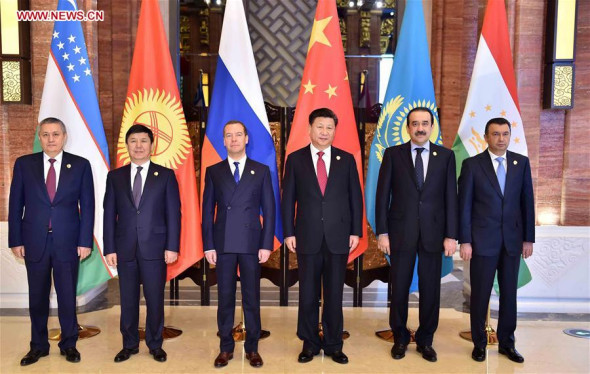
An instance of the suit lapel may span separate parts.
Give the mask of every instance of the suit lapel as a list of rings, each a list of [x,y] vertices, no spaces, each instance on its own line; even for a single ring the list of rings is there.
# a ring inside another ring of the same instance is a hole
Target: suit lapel
[[[479,155],[479,161],[485,174],[488,178],[493,187],[500,196],[503,197],[497,177],[491,158],[487,149]]]
[[[221,170],[222,177],[222,181],[231,192],[234,193],[237,186],[230,167],[228,159],[226,158],[223,162]]]
[[[63,152],[61,165],[60,168],[59,179],[57,185],[56,194],[53,203],[56,203],[60,199],[64,192],[62,192],[69,181],[70,177],[71,167],[69,155],[65,152]],[[70,168],[66,167],[70,164]]]
[[[414,164],[412,160],[412,153],[410,140],[402,146],[402,161],[406,166],[406,168],[410,176],[410,178],[413,182],[415,187],[418,188],[417,181],[416,181]]]
[[[140,200],[139,206],[140,208],[142,204],[146,199],[147,195],[149,198],[150,191],[154,190],[154,186],[157,181],[158,176],[154,174],[156,174],[157,165],[150,161],[150,165],[146,176],[146,180],[144,185]],[[128,173],[129,177],[130,179],[130,173]]]
[[[424,181],[423,190],[431,178],[430,177],[434,171],[440,169],[440,158],[438,154],[438,147],[431,142],[430,143],[430,148],[428,154],[429,159],[428,160],[428,164],[426,172],[426,176]]]
[[[314,185],[314,189],[321,197],[322,195],[321,190],[319,184],[316,171],[315,171],[313,159],[311,155],[311,149],[308,145],[307,151],[303,152],[303,161],[308,173],[314,181],[312,184]],[[334,153],[334,149],[332,146],[332,154]],[[328,176],[328,184],[330,178]]]
[[[339,171],[342,163],[340,154],[339,150],[332,146],[331,151],[330,169],[327,181],[326,188],[324,192],[324,196],[326,196],[331,188],[330,186],[338,182],[335,181]],[[319,180],[317,184],[319,186]],[[317,174],[316,179],[317,181]]]
[[[41,194],[46,201],[50,201],[45,182],[44,169],[44,164],[43,166],[44,161],[43,152],[40,152],[37,158],[34,163],[34,173],[38,182],[38,186],[41,190]]]
[[[135,206],[135,205],[132,192],[131,177],[131,164],[127,164],[121,168],[122,170],[124,182],[124,189],[127,193],[127,197],[128,197],[132,205]]]
[[[515,170],[517,166],[514,163],[514,156],[511,152],[507,151],[506,156],[507,163],[506,172],[506,178],[504,192],[504,197],[508,191],[508,187],[511,186],[513,180],[515,175],[516,170]]]
[[[246,160],[243,171],[238,184],[235,184],[235,180],[231,172],[231,168],[230,171],[231,178],[234,188],[232,195],[232,201],[234,196],[236,196],[237,192],[244,190],[251,181],[253,177],[253,173],[254,171],[252,167],[253,165],[249,158],[246,158]],[[229,169],[229,163],[228,166]]]

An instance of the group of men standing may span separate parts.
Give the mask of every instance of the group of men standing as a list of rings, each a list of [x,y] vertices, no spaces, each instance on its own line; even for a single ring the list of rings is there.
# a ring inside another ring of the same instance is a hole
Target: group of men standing
[[[379,249],[391,256],[390,281],[393,289],[389,321],[396,341],[390,353],[394,359],[404,358],[410,338],[407,327],[408,295],[417,256],[420,298],[419,327],[416,333],[417,350],[428,362],[438,360],[432,345],[439,318],[442,255],[453,256],[459,239],[461,258],[471,261],[471,324],[474,346],[472,356],[475,361],[485,361],[485,317],[496,269],[500,287],[499,352],[520,363],[524,360],[514,347],[514,331],[516,327],[516,287],[520,255],[530,257],[534,240],[534,204],[529,158],[509,151],[510,123],[501,117],[488,121],[485,133],[488,149],[464,162],[457,191],[454,153],[429,141],[434,119],[428,108],[416,108],[407,114],[407,128],[411,141],[385,150],[379,176],[376,202],[376,231]],[[285,167],[281,207],[285,245],[297,255],[300,291],[297,335],[304,342],[298,362],[310,362],[321,350],[339,364],[349,363],[343,351],[343,290],[348,254],[357,247],[362,231],[363,200],[354,156],[332,145],[339,120],[333,111],[322,107],[309,114],[309,145],[290,154]],[[16,256],[25,260],[28,275],[31,330],[30,350],[21,361],[22,366],[34,363],[49,352],[47,325],[52,270],[57,296],[61,330],[60,352],[71,362],[81,361],[75,346],[78,337],[75,296],[79,262],[90,254],[93,242],[94,196],[91,167],[87,160],[62,151],[67,138],[66,127],[59,119],[47,118],[40,123],[39,137],[44,152],[20,157],[15,164],[9,204],[9,245]],[[118,269],[121,298],[120,328],[124,347],[115,357],[115,362],[125,361],[138,352],[139,287],[142,283],[147,306],[146,343],[155,361],[163,362],[168,358],[162,346],[166,265],[177,260],[180,234],[180,198],[174,171],[149,161],[155,142],[150,128],[134,124],[125,135],[131,163],[108,173],[104,205],[104,253],[108,264]],[[238,267],[247,332],[245,346],[246,358],[254,368],[264,365],[257,346],[260,333],[260,265],[267,261],[273,249],[276,210],[269,167],[247,157],[248,131],[242,121],[229,121],[222,130],[228,158],[206,169],[202,215],[203,245],[207,261],[216,266],[219,302],[217,316],[221,350],[213,365],[222,368],[232,359],[235,345],[232,335]],[[322,339],[318,329],[320,292],[323,296]]]

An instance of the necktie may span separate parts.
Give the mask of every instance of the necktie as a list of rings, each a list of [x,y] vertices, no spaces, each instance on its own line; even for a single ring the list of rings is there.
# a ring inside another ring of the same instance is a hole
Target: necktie
[[[506,178],[506,171],[504,167],[503,162],[504,158],[502,157],[497,157],[496,160],[498,162],[497,175],[498,181],[503,195],[504,193]]]
[[[142,183],[141,170],[144,168],[138,165],[133,184],[132,194],[133,192],[133,197],[136,208],[138,208],[141,199],[142,191]]]
[[[240,179],[239,168],[239,162],[234,162],[235,167],[234,174],[235,183],[238,184]]]
[[[415,173],[417,185],[420,190],[421,190],[424,183],[424,170],[423,161],[421,155],[421,154],[424,149],[425,148],[416,148],[415,169]]]
[[[50,165],[46,179],[46,186],[49,197],[51,202],[52,202],[55,196],[56,192],[56,174],[54,166],[54,164],[56,160],[52,158],[53,159],[49,159]]]
[[[318,181],[322,194],[323,196],[324,194],[327,183],[327,174],[325,162],[322,157],[325,153],[321,151],[316,154],[318,154],[317,169],[317,175]]]

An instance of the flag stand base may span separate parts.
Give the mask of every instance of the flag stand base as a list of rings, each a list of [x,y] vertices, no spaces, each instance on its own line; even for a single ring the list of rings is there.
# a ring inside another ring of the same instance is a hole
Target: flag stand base
[[[233,339],[236,342],[244,342],[246,339],[246,330],[242,321],[232,329],[232,333]],[[271,334],[270,331],[262,329],[260,333],[260,340],[268,338]],[[219,332],[217,332],[217,336],[219,336]]]
[[[163,329],[162,334],[163,340],[166,340],[175,338],[181,335],[183,332],[182,330],[177,328],[168,326],[164,326]],[[145,340],[145,328],[143,327],[139,327],[139,336],[140,340]]]
[[[393,332],[389,329],[384,330],[376,331],[375,334],[379,339],[392,343],[394,343]],[[410,344],[415,343],[415,331],[411,329],[408,329],[408,330],[410,334]]]
[[[344,330],[343,329],[342,335],[342,339],[345,340],[349,338],[350,337],[350,333],[348,331]],[[319,333],[320,339],[323,339],[323,328],[321,322],[319,325]]]
[[[83,339],[90,338],[97,335],[101,332],[100,328],[93,326],[86,326],[78,324],[78,328],[79,340]],[[48,334],[49,340],[55,341],[59,341],[61,338],[61,328],[53,328],[48,330]]]
[[[491,313],[490,311],[490,307],[488,304],[488,310],[486,320],[485,332],[487,337],[487,345],[494,345],[498,344],[497,334],[490,324]],[[472,335],[471,330],[466,330],[459,333],[460,337],[468,341],[472,341]]]

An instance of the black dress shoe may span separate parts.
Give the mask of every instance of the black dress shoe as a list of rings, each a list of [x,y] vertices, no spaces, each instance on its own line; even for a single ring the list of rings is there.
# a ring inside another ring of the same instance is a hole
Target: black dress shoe
[[[505,355],[512,361],[518,363],[522,363],[525,361],[524,360],[523,356],[519,354],[519,353],[514,347],[508,348],[499,347],[499,353]]]
[[[71,347],[64,350],[60,350],[60,354],[65,356],[66,360],[69,362],[75,363],[80,362],[81,358],[80,354],[75,347]]]
[[[125,361],[129,359],[131,355],[136,354],[140,351],[139,350],[138,348],[131,349],[125,348],[124,348],[114,357],[114,362],[121,362]]]
[[[392,348],[391,350],[391,354],[392,358],[397,360],[401,359],[405,357],[405,353],[407,349],[407,344],[395,343]]]
[[[154,360],[158,361],[159,362],[165,362],[167,359],[167,355],[165,351],[161,348],[158,348],[154,349],[150,349],[149,353],[153,356]]]
[[[336,351],[332,353],[324,353],[328,356],[331,356],[333,361],[340,364],[347,364],[348,362],[349,361],[347,356],[341,351]]]
[[[436,362],[437,360],[437,354],[435,350],[434,350],[432,346],[423,346],[417,345],[417,352],[421,353],[423,358],[428,361],[431,362]]]
[[[474,347],[474,348],[472,352],[472,359],[478,362],[482,362],[485,361],[486,357],[486,352],[485,348],[480,348]]]
[[[217,368],[221,368],[228,365],[227,364],[233,357],[234,359],[234,353],[232,352],[219,352],[219,353],[215,359],[214,363],[213,361],[213,365]]]
[[[312,361],[314,356],[318,354],[319,353],[315,353],[310,350],[306,349],[303,349],[301,353],[299,354],[298,358],[298,362],[302,363],[306,363]]]
[[[39,358],[47,356],[49,353],[48,351],[44,352],[34,349],[32,349],[21,359],[20,364],[21,366],[25,366],[30,365],[37,362]]]

